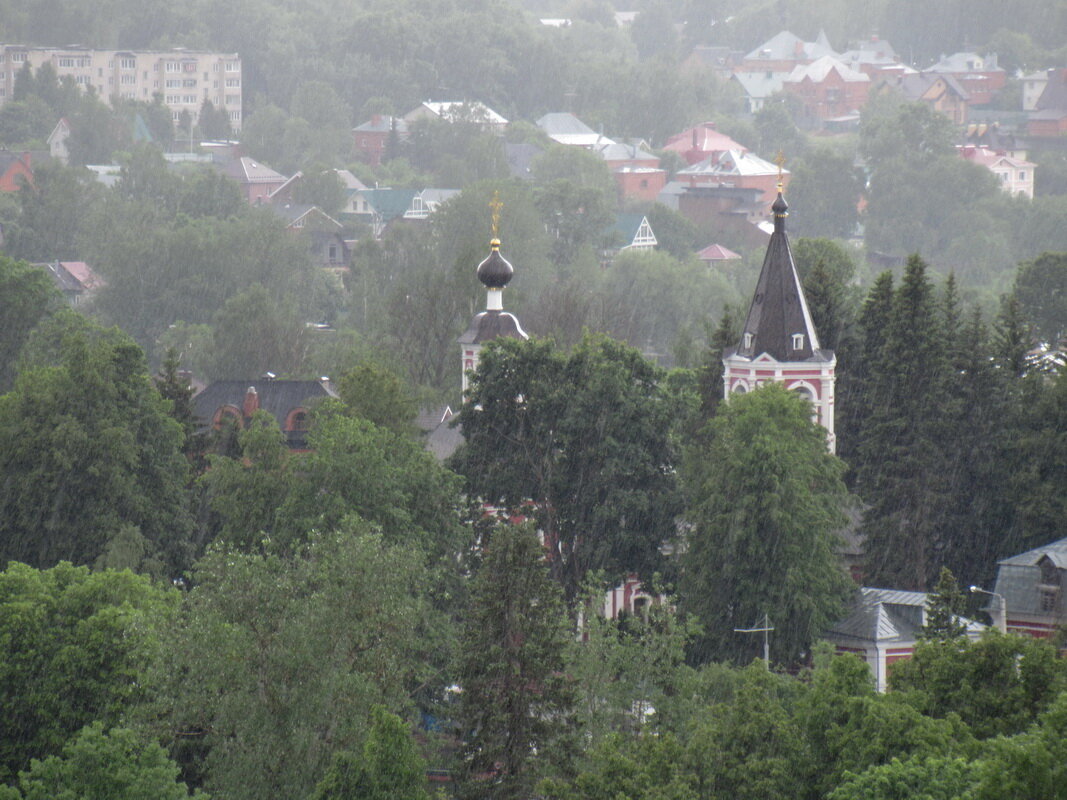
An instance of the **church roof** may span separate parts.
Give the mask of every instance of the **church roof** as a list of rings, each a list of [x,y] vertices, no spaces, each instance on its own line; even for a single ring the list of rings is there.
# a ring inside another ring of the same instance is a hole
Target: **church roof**
[[[467,331],[459,337],[458,342],[462,344],[483,344],[497,338],[516,338],[525,339],[529,337],[522,328],[517,318],[511,313],[501,310],[486,310],[475,315]]]
[[[740,343],[734,352],[742,357],[755,358],[764,353],[781,362],[793,362],[814,359],[825,360],[826,354],[820,353],[817,335],[806,302],[785,231],[786,204],[780,193],[772,208],[774,213],[774,226]],[[795,347],[795,334],[803,334],[800,348]]]

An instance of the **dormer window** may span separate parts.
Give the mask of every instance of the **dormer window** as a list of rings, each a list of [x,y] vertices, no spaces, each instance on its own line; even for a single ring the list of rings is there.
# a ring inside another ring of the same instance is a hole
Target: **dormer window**
[[[743,346],[746,350],[751,348],[753,344],[753,334],[749,332],[745,332],[743,335]]]
[[[804,334],[800,333],[792,334],[792,350],[800,350],[804,349]]]

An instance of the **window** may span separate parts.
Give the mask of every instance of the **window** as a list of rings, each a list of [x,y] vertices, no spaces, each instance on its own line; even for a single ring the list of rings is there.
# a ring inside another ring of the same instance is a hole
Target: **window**
[[[1055,611],[1057,606],[1058,596],[1058,589],[1041,588],[1040,593],[1040,600],[1041,610],[1046,613]]]
[[[336,263],[338,259],[337,246],[336,244],[330,244],[328,248],[328,258],[331,263]]]
[[[84,75],[78,75],[76,78],[76,83],[79,85],[87,85],[89,82],[89,78]]]
[[[1019,180],[1021,181],[1025,181],[1027,173],[1024,171],[1020,171],[1019,174]]]
[[[230,111],[230,118],[232,122],[239,122],[241,118],[241,111]]]
[[[220,65],[217,61],[212,65],[212,69],[215,73],[220,71]]]
[[[11,60],[15,63],[20,63],[25,62],[27,57],[27,53],[23,52],[16,52],[12,53]]]
[[[166,104],[176,104],[180,103],[180,95],[166,95],[165,100]]]
[[[103,77],[103,68],[98,68],[98,77]]]
[[[225,105],[240,105],[240,95],[225,95]]]
[[[240,79],[234,78],[227,78],[225,81],[226,88],[240,88]]]
[[[743,347],[746,349],[750,349],[753,344],[753,334],[749,332],[745,332],[743,335]]]
[[[198,85],[196,79],[184,79],[182,82],[182,86],[186,88],[194,88]]]
[[[132,70],[136,68],[136,58],[120,58],[120,68]]]
[[[165,71],[169,73],[174,73],[180,71],[180,66],[177,62],[169,61],[165,63]]]
[[[2,97],[6,96],[6,89],[4,86],[0,86],[0,97]]]
[[[225,72],[240,72],[240,62],[236,61],[227,61],[225,67]]]
[[[59,67],[71,68],[75,66],[75,59],[71,58],[59,58],[57,63]]]
[[[166,88],[181,88],[181,81],[177,79],[166,79],[165,84]]]
[[[792,334],[792,350],[800,350],[804,349],[804,333]]]
[[[124,85],[131,85],[135,84],[136,80],[136,75],[125,74],[121,75],[120,82]]]

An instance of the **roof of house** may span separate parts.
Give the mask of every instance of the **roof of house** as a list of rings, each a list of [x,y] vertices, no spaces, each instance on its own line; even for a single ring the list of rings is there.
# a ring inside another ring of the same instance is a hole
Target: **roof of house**
[[[23,152],[18,152],[5,149],[0,149],[0,176],[5,173],[18,162],[28,169],[30,168],[30,164],[25,157],[27,154]]]
[[[227,175],[239,181],[247,184],[268,183],[284,183],[287,178],[271,168],[248,157],[240,157],[229,159],[223,163],[222,172]]]
[[[778,166],[761,158],[753,153],[745,151],[730,150],[720,156],[717,161],[710,157],[678,172],[677,175],[710,176],[754,176],[777,175],[779,170]],[[789,174],[789,170],[783,170],[783,174]]]
[[[737,71],[732,74],[732,78],[738,82],[748,97],[755,99],[765,99],[781,90],[787,73],[780,72],[750,71]]]
[[[259,409],[269,412],[284,431],[290,413],[297,410],[308,410],[320,401],[339,397],[328,378],[317,380],[279,380],[272,378],[263,377],[250,380],[225,380],[212,382],[192,398],[194,413],[201,431],[209,430],[219,409],[227,406],[238,409],[243,417],[245,398],[250,391],[254,390]],[[302,449],[307,446],[307,432],[302,426],[298,429],[285,431],[287,444],[291,448]]]
[[[698,259],[705,261],[719,261],[739,259],[743,257],[730,249],[718,244],[713,244],[704,248],[697,253]]]
[[[407,114],[405,118],[410,120],[412,116],[425,109],[433,115],[450,122],[463,121],[470,121],[486,123],[496,125],[506,125],[508,120],[480,101],[425,101],[417,108]]]
[[[653,154],[636,145],[612,142],[602,143],[595,148],[605,161],[650,161],[659,164],[659,158]]]
[[[525,179],[529,179],[532,174],[532,164],[535,158],[543,152],[541,148],[533,144],[527,143],[508,143],[504,143],[505,156],[511,176]]]
[[[416,419],[416,426],[426,434],[425,445],[439,461],[443,461],[452,455],[464,441],[462,430],[454,420],[455,414],[448,405],[427,409],[422,409]]]
[[[448,200],[460,194],[460,190],[454,189],[426,188],[417,194],[425,204],[435,207]]]
[[[718,131],[713,122],[705,122],[687,129],[670,137],[663,149],[682,153],[692,150],[696,150],[709,153],[731,150],[742,152],[748,152],[746,148],[725,134]]]
[[[869,64],[878,65],[895,63],[898,59],[895,50],[889,42],[874,36],[869,39],[860,42],[854,47],[840,54],[841,60],[854,64]]]
[[[974,52],[959,52],[949,55],[942,55],[939,61],[927,69],[932,72],[957,72],[961,73],[972,72],[1004,72],[996,63],[996,57],[986,58]]]
[[[825,55],[836,55],[828,40],[824,31],[820,31],[815,42],[805,42],[795,35],[788,31],[782,31],[746,55],[746,59],[755,60],[782,61],[808,59],[815,59]]]
[[[962,157],[975,163],[991,169],[997,166],[1006,165],[1012,168],[1034,168],[1035,164],[1026,160],[1012,157],[1004,153],[983,146],[967,145],[957,145],[957,151]]]
[[[926,593],[864,587],[859,590],[851,612],[848,616],[834,624],[827,632],[828,636],[875,642],[912,642],[919,638],[925,619],[925,611],[930,596]],[[972,636],[978,635],[987,627],[972,620],[960,617],[959,621],[965,624],[967,633]]]
[[[805,298],[785,230],[787,206],[780,193],[773,206],[774,225],[739,345],[729,353],[748,358],[755,358],[765,353],[780,362],[798,362],[812,359],[822,361],[830,360],[832,353],[820,350],[818,338]],[[803,334],[802,347],[795,349],[793,337],[797,334]]]
[[[251,387],[256,390],[259,408],[270,412],[282,425],[291,411],[328,398],[337,398],[337,393],[328,379],[314,380],[282,380],[263,378],[239,380],[221,380],[213,382],[191,399],[199,423],[205,427],[210,425],[218,408],[229,405],[242,410],[246,394]]]
[[[591,128],[570,112],[552,112],[544,115],[534,123],[552,139],[562,144],[589,146],[605,139],[596,131]]]
[[[905,74],[895,78],[895,83],[907,98],[913,100],[921,99],[929,90],[933,86],[939,81],[943,82],[947,89],[965,101],[970,99],[970,95],[956,79],[951,74],[943,73],[934,73],[919,72],[915,73]]]
[[[333,169],[334,172],[340,180],[348,192],[363,190],[367,188],[353,173],[346,169]]]
[[[353,128],[353,132],[369,132],[382,133],[392,131],[394,125],[398,134],[406,134],[408,131],[408,122],[403,118],[384,115],[375,115],[369,120]]]
[[[850,67],[834,56],[827,55],[819,58],[809,64],[798,64],[784,80],[785,83],[799,83],[806,79],[819,83],[825,81],[831,73],[836,73],[843,81],[856,83],[870,82],[869,76]]]
[[[87,263],[79,261],[61,261],[56,263],[80,284],[83,289],[88,290],[99,288],[105,285],[105,281],[92,270]]]
[[[643,224],[647,224],[647,216],[641,213],[617,213],[614,222],[609,229],[619,233],[624,237],[624,241],[628,243],[632,242],[637,236]]]
[[[1005,599],[1005,605],[1010,613],[1046,616],[1051,613],[1042,606],[1044,599],[1040,588],[1041,580],[1041,562],[1046,558],[1058,570],[1067,570],[1067,537],[999,561],[996,582],[994,591]],[[1061,596],[1057,613],[1063,613],[1063,598]]]
[[[1048,71],[1048,77],[1045,87],[1035,105],[1035,111],[1060,111],[1067,110],[1067,69],[1056,69]]]
[[[419,190],[413,189],[400,189],[385,188],[381,189],[368,189],[361,192],[374,213],[381,218],[385,223],[404,215],[410,207],[415,196],[419,194]]]
[[[328,226],[337,228],[339,230],[343,228],[342,224],[321,210],[318,206],[311,204],[285,203],[287,204],[272,204],[271,208],[285,221],[287,226],[293,226],[300,220],[312,217],[323,222]]]

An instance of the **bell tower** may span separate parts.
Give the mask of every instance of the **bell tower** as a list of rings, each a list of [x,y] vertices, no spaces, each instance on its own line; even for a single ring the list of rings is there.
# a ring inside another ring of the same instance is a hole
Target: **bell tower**
[[[529,339],[515,315],[503,310],[503,290],[513,277],[514,268],[500,253],[500,241],[497,237],[501,204],[498,194],[494,194],[492,204],[492,227],[493,237],[490,243],[490,255],[477,266],[477,276],[487,290],[486,310],[476,314],[466,332],[459,337],[458,341],[461,347],[462,373],[462,390],[465,396],[469,383],[469,374],[477,369],[480,352],[485,343],[499,337]]]
[[[724,353],[724,396],[727,401],[731,395],[750,391],[767,382],[776,382],[803,395],[812,403],[814,419],[826,429],[829,451],[835,452],[834,413],[834,395],[836,356],[832,350],[821,349],[794,262],[785,228],[788,207],[783,197],[781,180],[778,195],[772,206],[774,226],[753,298],[738,345]]]

